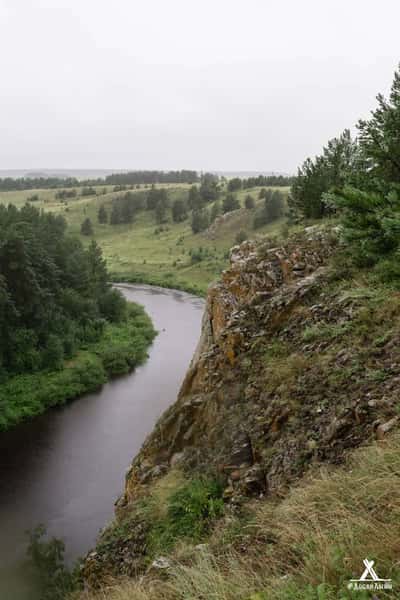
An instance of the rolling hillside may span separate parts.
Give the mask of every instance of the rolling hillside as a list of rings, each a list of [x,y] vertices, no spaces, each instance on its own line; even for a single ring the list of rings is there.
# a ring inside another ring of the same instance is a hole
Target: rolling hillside
[[[113,199],[124,196],[125,191],[115,192],[112,186],[96,186],[96,195],[61,200],[56,198],[57,190],[32,190],[0,193],[0,203],[21,206],[32,197],[39,196],[32,204],[41,209],[61,214],[66,218],[71,232],[80,236],[84,242],[90,242],[91,236],[82,236],[79,230],[84,219],[89,217],[93,225],[93,236],[102,248],[110,271],[114,279],[152,283],[168,287],[176,287],[204,294],[209,283],[215,279],[227,265],[229,249],[236,243],[239,232],[252,237],[280,232],[287,219],[283,217],[253,231],[254,216],[264,202],[258,198],[261,187],[238,191],[237,195],[242,208],[225,215],[214,224],[210,233],[204,232],[193,234],[190,223],[191,213],[182,223],[174,223],[169,210],[166,223],[158,225],[153,211],[139,211],[133,223],[116,225],[99,224],[97,216],[99,208],[103,204],[110,215]],[[163,184],[156,186],[166,188],[171,202],[178,198],[187,198],[189,185],[183,184]],[[247,194],[251,194],[255,200],[255,208],[249,210],[244,208],[244,200]],[[142,186],[133,193],[142,193],[146,189]],[[286,194],[289,188],[278,188]],[[207,209],[212,209],[212,202]]]

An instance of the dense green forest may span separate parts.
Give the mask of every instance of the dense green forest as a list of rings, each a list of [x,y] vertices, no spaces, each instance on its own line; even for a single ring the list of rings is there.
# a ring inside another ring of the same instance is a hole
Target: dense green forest
[[[109,286],[107,269],[100,248],[93,240],[86,250],[79,239],[66,235],[66,223],[63,217],[41,212],[29,204],[19,209],[11,205],[0,208],[0,429],[23,418],[42,411],[45,407],[67,399],[102,384],[106,375],[126,371],[145,358],[145,349],[154,335],[151,325],[140,308],[131,309],[120,292]],[[97,365],[92,356],[86,355],[85,360],[76,363],[79,372],[74,373],[74,385],[70,388],[63,374],[62,389],[57,389],[58,374],[80,350],[93,350],[103,361]],[[53,373],[52,383],[46,391],[42,373]],[[105,336],[110,339],[106,349],[100,346]],[[133,337],[130,341],[122,332],[130,330]]]
[[[145,183],[143,184],[164,183],[194,183],[200,180],[197,172],[192,170],[168,171],[159,171],[155,170],[151,171],[133,171],[126,173],[118,173],[109,175],[105,179],[106,184],[115,184],[128,185]]]
[[[42,177],[0,178],[0,191],[39,189],[66,188],[84,186],[88,187],[96,185],[108,184],[109,185],[128,185],[162,183],[194,183],[199,181],[199,176],[196,171],[185,170],[177,171],[149,171],[134,171],[126,173],[117,173],[101,178],[82,180],[72,177],[65,178],[61,177]]]

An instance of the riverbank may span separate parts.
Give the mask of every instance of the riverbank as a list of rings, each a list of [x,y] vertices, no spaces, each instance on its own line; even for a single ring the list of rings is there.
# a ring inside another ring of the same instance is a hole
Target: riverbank
[[[158,333],[153,342],[147,349],[148,357],[145,362],[129,374],[114,378],[92,393],[87,393],[81,401],[69,402],[2,433],[0,439],[0,527],[2,534],[0,540],[0,598],[11,598],[15,600],[36,600],[25,563],[27,539],[25,531],[32,530],[40,523],[44,524],[50,538],[62,539],[66,546],[65,558],[68,566],[93,548],[100,529],[113,518],[113,504],[123,491],[125,470],[162,414],[175,400],[199,338],[204,305],[203,300],[180,291],[126,284],[118,287],[126,300],[142,305]],[[105,349],[110,341],[104,340]]]
[[[147,350],[156,335],[152,322],[141,306],[130,302],[126,320],[119,323],[108,323],[100,340],[83,346],[71,360],[64,361],[63,368],[59,370],[43,371],[15,376],[0,385],[0,431],[4,431],[28,419],[41,414],[51,407],[58,406],[76,398],[83,394],[97,390],[108,380],[115,376],[128,373],[147,358]]]
[[[202,298],[206,297],[208,286],[210,284],[202,284],[202,285],[180,280],[175,274],[159,275],[159,276],[142,272],[133,272],[129,274],[111,274],[110,279],[113,283],[120,283],[146,285],[185,292]]]

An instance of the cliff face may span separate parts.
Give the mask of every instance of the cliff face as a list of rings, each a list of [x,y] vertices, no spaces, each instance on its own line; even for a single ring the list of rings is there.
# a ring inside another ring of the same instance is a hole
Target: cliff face
[[[265,379],[267,363],[266,344],[277,342],[276,333],[285,332],[283,337],[293,337],[295,326],[306,319],[305,311],[309,312],[308,318],[314,319],[318,307],[312,307],[314,294],[323,284],[325,272],[324,264],[332,252],[332,240],[320,233],[310,231],[306,236],[294,240],[284,247],[275,247],[247,242],[231,250],[231,267],[223,273],[221,281],[209,289],[200,341],[176,403],[165,413],[137,456],[127,477],[125,493],[118,503],[120,510],[143,493],[152,480],[166,472],[172,464],[188,470],[213,471],[226,476],[226,497],[271,491],[292,479],[302,470],[302,461],[312,457],[314,453],[335,456],[333,422],[336,418],[334,406],[318,409],[324,416],[310,432],[308,422],[314,415],[316,397],[305,398],[305,390],[297,389],[297,397],[286,398],[282,387],[284,380],[271,387]],[[289,381],[308,368],[301,354],[294,353],[293,372],[287,375]],[[274,348],[280,359],[287,359],[283,343],[281,348]],[[303,400],[307,400],[308,408],[303,405]]]
[[[239,503],[247,496],[261,496],[282,493],[305,472],[310,464],[325,461],[338,464],[348,450],[374,437],[382,437],[397,423],[396,408],[400,358],[395,336],[384,334],[383,319],[388,317],[387,328],[400,315],[398,298],[384,298],[362,285],[355,289],[353,281],[342,282],[332,276],[327,265],[335,249],[335,239],[329,234],[310,228],[304,234],[293,238],[284,246],[274,247],[267,243],[246,242],[232,249],[230,267],[209,290],[200,341],[176,402],[161,418],[128,471],[124,495],[117,502],[117,517],[123,519],[135,502],[148,494],[154,484],[174,467],[191,474],[205,473],[220,476],[225,484],[224,498],[233,504]],[[129,553],[145,554],[145,533],[138,522]],[[97,553],[85,563],[89,573],[98,557]],[[131,574],[141,570],[135,566],[121,571]]]

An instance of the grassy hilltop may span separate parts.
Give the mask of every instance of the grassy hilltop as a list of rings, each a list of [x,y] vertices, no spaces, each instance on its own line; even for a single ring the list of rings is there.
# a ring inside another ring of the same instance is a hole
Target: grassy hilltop
[[[259,198],[261,186],[239,191],[235,194],[242,208],[226,215],[223,223],[213,228],[213,235],[203,232],[193,234],[191,226],[191,211],[185,221],[174,223],[169,208],[166,223],[158,224],[153,210],[142,210],[136,214],[133,223],[114,225],[98,223],[98,210],[103,204],[110,216],[113,200],[123,197],[126,191],[114,191],[114,186],[93,186],[96,195],[84,196],[63,200],[56,198],[57,189],[0,192],[0,203],[22,206],[31,198],[35,198],[32,204],[41,209],[63,215],[67,221],[70,232],[79,236],[87,244],[93,237],[100,245],[113,279],[153,283],[169,287],[176,287],[204,294],[209,283],[226,267],[229,249],[236,243],[239,232],[244,232],[249,237],[279,232],[286,220],[283,216],[254,230],[253,223],[256,213],[263,209],[264,200]],[[190,186],[186,184],[160,184],[155,187],[167,189],[170,205],[178,198],[186,200]],[[88,216],[93,226],[93,236],[85,236],[80,233],[81,224]],[[249,194],[255,199],[255,207],[250,209],[244,208],[245,197]],[[129,190],[136,194],[147,192],[149,188],[141,185],[139,189]],[[286,196],[289,188],[279,187],[280,191]],[[210,203],[206,208],[211,212],[214,203]]]

